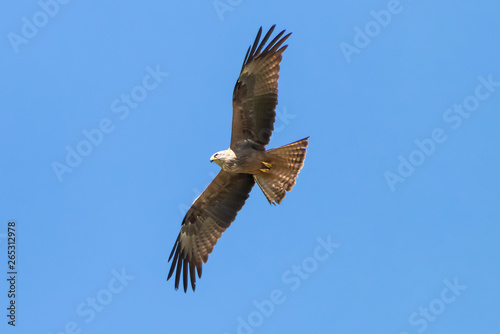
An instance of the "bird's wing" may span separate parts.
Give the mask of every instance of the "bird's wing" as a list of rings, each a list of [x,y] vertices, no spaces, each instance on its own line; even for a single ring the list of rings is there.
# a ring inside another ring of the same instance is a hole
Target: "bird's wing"
[[[248,50],[244,60],[242,68],[233,93],[233,117],[231,143],[229,147],[233,148],[238,143],[244,140],[250,140],[263,147],[269,143],[275,119],[275,109],[278,97],[278,83],[280,64],[283,52],[288,46],[282,46],[291,33],[284,36],[285,31],[280,32],[269,44],[265,46],[275,27],[273,25],[259,45],[259,41],[262,33],[262,27],[260,28],[254,43]]]
[[[184,292],[187,292],[188,278],[189,274],[192,289],[195,290],[196,282],[195,269],[200,279],[202,274],[202,263],[206,263],[210,254],[221,235],[230,225],[234,221],[238,211],[242,208],[254,184],[253,176],[249,174],[233,174],[221,170],[203,193],[195,200],[183,219],[181,230],[170,255],[169,260],[173,259],[167,280],[175,273],[175,288],[178,289],[182,272]]]

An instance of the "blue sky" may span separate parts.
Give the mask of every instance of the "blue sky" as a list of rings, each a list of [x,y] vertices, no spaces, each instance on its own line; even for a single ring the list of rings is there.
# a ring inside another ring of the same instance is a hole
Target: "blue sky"
[[[2,166],[0,175],[1,333],[124,333],[128,332],[217,333],[480,333],[499,329],[500,181],[499,127],[500,91],[499,4],[446,1],[338,1],[326,2],[218,0],[197,3],[164,1],[122,3],[42,0],[3,3],[1,31],[0,121]],[[209,161],[210,155],[229,146],[231,119],[231,95],[247,48],[262,25],[266,31],[272,24],[292,32],[281,66],[276,128],[269,147],[277,147],[311,135],[306,162],[295,187],[279,207],[270,206],[257,186],[232,226],[224,233],[204,268],[195,293],[175,291],[172,281],[165,282],[169,267],[167,260],[187,208],[220,169]],[[7,223],[16,221],[16,328],[7,324]]]

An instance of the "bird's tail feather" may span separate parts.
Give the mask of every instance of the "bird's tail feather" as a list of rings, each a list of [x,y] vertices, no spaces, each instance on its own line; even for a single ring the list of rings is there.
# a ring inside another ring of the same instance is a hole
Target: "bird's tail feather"
[[[255,180],[263,192],[270,204],[280,204],[287,192],[291,191],[296,182],[296,178],[304,164],[307,146],[309,137],[308,137],[287,145],[266,151],[266,161],[263,162],[263,168],[261,173],[254,175]],[[270,163],[270,167],[265,165]]]

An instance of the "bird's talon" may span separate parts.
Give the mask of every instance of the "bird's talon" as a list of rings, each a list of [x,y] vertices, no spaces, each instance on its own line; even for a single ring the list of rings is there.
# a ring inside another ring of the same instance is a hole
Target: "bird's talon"
[[[262,162],[262,164],[266,167],[268,168],[266,169],[271,169],[272,165],[271,163],[266,162]]]

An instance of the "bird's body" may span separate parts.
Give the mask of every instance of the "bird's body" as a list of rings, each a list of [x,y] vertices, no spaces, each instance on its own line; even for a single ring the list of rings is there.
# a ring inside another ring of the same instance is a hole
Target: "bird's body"
[[[261,161],[265,161],[265,150],[256,149],[254,144],[245,141],[235,145],[234,149],[228,148],[227,150],[218,152],[213,155],[211,160],[219,165],[226,172],[234,173],[257,174],[259,171],[261,165]]]
[[[262,27],[259,31],[253,45],[248,50],[233,93],[233,121],[230,147],[226,150],[215,153],[209,160],[221,166],[221,170],[204,192],[195,200],[182,221],[182,227],[169,258],[173,260],[167,280],[175,273],[175,289],[179,287],[181,273],[185,292],[189,278],[194,292],[196,285],[196,272],[201,279],[202,264],[206,262],[217,241],[234,220],[238,212],[244,204],[254,184],[258,184],[270,204],[279,204],[295,184],[295,180],[303,165],[308,144],[308,137],[290,144],[266,151],[272,132],[276,114],[275,109],[277,103],[279,67],[283,52],[287,46],[281,46],[290,35],[283,36],[283,30],[264,48],[274,29],[274,25],[260,42]]]

